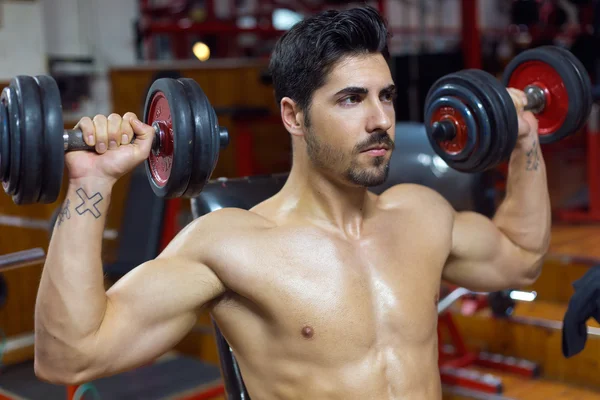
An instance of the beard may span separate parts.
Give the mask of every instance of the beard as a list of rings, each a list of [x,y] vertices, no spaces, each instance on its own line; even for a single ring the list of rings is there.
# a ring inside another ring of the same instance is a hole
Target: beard
[[[363,187],[373,187],[383,184],[387,179],[389,172],[389,159],[385,156],[371,157],[369,165],[365,166],[360,164],[358,158],[361,152],[371,146],[379,144],[386,144],[392,152],[394,148],[394,143],[386,132],[378,132],[373,134],[365,141],[356,145],[350,154],[344,153],[338,148],[322,142],[314,132],[309,127],[304,139],[306,139],[308,157],[316,168],[327,171],[335,175],[339,175],[338,170],[342,166],[342,175],[344,179],[353,184]]]

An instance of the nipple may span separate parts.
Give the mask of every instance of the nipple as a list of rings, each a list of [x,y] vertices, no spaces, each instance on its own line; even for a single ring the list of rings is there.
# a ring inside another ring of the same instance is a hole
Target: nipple
[[[307,325],[302,328],[301,333],[304,338],[309,339],[313,337],[314,333],[314,331],[312,327]]]
[[[435,304],[436,308],[439,303],[439,294],[436,294],[434,297],[434,306]]]

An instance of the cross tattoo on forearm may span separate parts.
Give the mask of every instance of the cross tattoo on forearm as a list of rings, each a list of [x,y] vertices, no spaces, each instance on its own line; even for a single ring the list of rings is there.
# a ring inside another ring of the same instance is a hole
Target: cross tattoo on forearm
[[[78,188],[76,192],[83,202],[77,206],[76,210],[79,215],[83,215],[84,213],[89,212],[97,219],[102,215],[100,211],[96,206],[96,205],[103,200],[103,196],[99,192],[94,194],[91,198],[88,196],[84,189]]]

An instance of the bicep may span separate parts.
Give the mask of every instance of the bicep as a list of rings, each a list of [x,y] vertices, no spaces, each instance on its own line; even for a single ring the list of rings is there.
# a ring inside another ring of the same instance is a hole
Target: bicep
[[[443,272],[444,279],[459,286],[476,291],[494,291],[517,287],[523,285],[522,267],[524,258],[523,250],[519,248],[504,235],[489,218],[475,212],[456,212],[452,235],[452,248]]]
[[[97,367],[110,370],[96,371],[93,375],[101,375],[112,374],[131,369],[149,362],[172,348],[188,333],[197,321],[199,311],[204,305],[224,292],[225,288],[213,271],[205,265],[185,258],[165,257],[147,262],[134,269],[107,291],[108,300],[105,317],[94,338],[95,356],[99,358],[96,363]]]

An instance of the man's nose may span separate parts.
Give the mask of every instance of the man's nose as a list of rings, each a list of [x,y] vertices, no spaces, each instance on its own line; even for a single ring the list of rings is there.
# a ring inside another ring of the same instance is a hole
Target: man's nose
[[[388,131],[392,126],[394,116],[393,116],[389,106],[384,104],[379,100],[373,102],[373,103],[370,107],[368,120],[367,125],[367,131],[370,133],[380,131]]]

